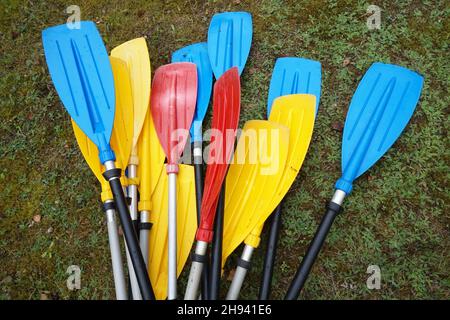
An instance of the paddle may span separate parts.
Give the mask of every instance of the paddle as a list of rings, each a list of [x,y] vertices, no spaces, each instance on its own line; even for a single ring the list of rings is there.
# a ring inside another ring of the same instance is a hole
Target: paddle
[[[197,241],[191,269],[185,295],[185,300],[192,300],[197,298],[197,293],[203,266],[206,256],[207,245],[211,242],[213,234],[214,217],[216,212],[218,196],[233,152],[234,140],[239,119],[240,107],[240,81],[237,67],[233,67],[223,74],[217,81],[214,86],[213,105],[212,134],[205,180],[205,189],[203,194],[201,210],[201,218],[196,237]]]
[[[267,109],[267,116],[270,117],[273,102],[277,97],[292,94],[313,94],[316,98],[315,114],[317,114],[320,99],[321,85],[321,64],[317,61],[302,58],[290,57],[278,58],[275,64],[270,84],[269,91]],[[270,220],[271,221],[265,254],[261,284],[259,295],[259,300],[265,300],[269,299],[271,287],[271,283],[275,259],[279,233],[281,226],[281,212],[282,204],[280,203],[272,214]],[[289,176],[284,176],[287,189],[293,182],[296,176]]]
[[[116,297],[119,300],[127,300],[127,295],[123,267],[122,263],[121,252],[112,193],[108,183],[102,175],[103,168],[99,160],[96,146],[81,130],[72,119],[72,125],[77,142],[85,160],[101,184],[102,188],[101,196],[106,216],[109,241]],[[111,66],[113,71],[116,97],[116,110],[113,128],[111,138],[111,147],[117,152],[116,166],[121,169],[127,166],[128,160],[132,145],[133,119],[133,112],[129,110],[132,103],[131,89],[126,66],[124,62],[119,59],[114,58],[110,58]]]
[[[202,141],[202,123],[207,111],[210,99],[212,88],[212,81],[213,81],[211,65],[209,60],[207,43],[202,42],[190,45],[182,48],[176,51],[172,54],[172,62],[190,62],[196,64],[197,68],[198,82],[197,102],[193,120],[190,129],[190,139],[192,147],[195,173],[195,187],[197,214],[197,224],[200,224],[200,211],[203,192],[203,164]],[[202,298],[206,299],[208,287],[208,264],[205,264],[202,277]]]
[[[169,179],[168,190],[169,201],[168,212],[169,245],[168,256],[168,300],[176,299],[177,293],[176,278],[177,280],[177,236],[176,193],[176,176],[178,172],[178,161],[184,149],[188,136],[188,129],[190,128],[195,109],[197,92],[197,69],[195,64],[184,62],[182,63],[174,63],[162,66],[156,70],[152,86],[151,105],[151,110],[154,121],[156,131],[167,158],[166,170]]]
[[[126,42],[112,49],[111,56],[121,59],[126,62],[131,84],[133,99],[133,110],[134,114],[133,121],[133,144],[127,172],[129,186],[128,187],[128,195],[131,200],[129,208],[134,228],[137,234],[139,230],[138,225],[139,224],[138,215],[138,190],[139,180],[137,173],[139,163],[138,152],[138,140],[143,127],[149,105],[151,80],[151,69],[147,46],[145,38],[140,37]],[[129,269],[131,288],[134,300],[141,300],[134,271],[130,263],[130,259],[127,258]],[[147,253],[143,250],[144,260],[147,263]]]
[[[237,267],[233,280],[227,295],[227,299],[237,299],[245,276],[250,266],[250,260],[253,250],[259,246],[260,236],[264,222],[270,214],[279,204],[291,185],[299,171],[306,155],[311,138],[313,130],[316,101],[315,96],[306,94],[285,95],[274,100],[271,113],[269,118],[269,122],[283,125],[289,129],[289,138],[288,151],[285,162],[279,165],[280,166],[277,179],[269,183],[251,186],[251,188],[261,199],[256,202],[261,203],[263,197],[271,200],[253,208],[253,218],[251,223],[247,223],[246,230],[252,230],[245,239],[245,246]]]
[[[422,76],[405,68],[394,65],[379,63],[373,63],[362,79],[351,101],[344,128],[342,150],[342,175],[335,185],[336,190],[327,207],[326,212],[286,294],[285,299],[292,300],[298,298],[301,291],[335,218],[340,211],[344,198],[351,192],[353,181],[378,161],[399,137],[412,115],[419,99],[423,83]]]
[[[50,74],[62,103],[74,121],[86,135],[98,148],[100,161],[105,168],[103,175],[110,185],[114,197],[115,205],[118,211],[126,241],[137,277],[141,293],[145,300],[154,298],[146,268],[132,223],[120,180],[121,169],[115,167],[115,155],[109,144],[114,119],[115,105],[114,83],[111,67],[106,50],[100,35],[94,23],[89,21],[82,21],[79,29],[69,29],[66,24],[45,29],[42,33],[44,51]]]
[[[232,67],[237,67],[240,75],[242,74],[244,68],[250,51],[252,40],[252,16],[247,12],[226,12],[213,15],[208,31],[208,52],[215,78],[219,79],[223,73]],[[212,243],[211,262],[211,275],[210,286],[207,298],[216,300],[218,297],[220,285],[223,231],[224,205],[225,186],[223,184],[217,206],[218,210],[215,219],[215,229],[214,238]]]

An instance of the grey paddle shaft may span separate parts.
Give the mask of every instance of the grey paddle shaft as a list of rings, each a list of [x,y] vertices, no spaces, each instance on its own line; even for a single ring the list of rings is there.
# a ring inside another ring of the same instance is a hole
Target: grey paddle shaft
[[[197,293],[198,291],[203,268],[203,263],[198,261],[193,261],[190,272],[186,290],[184,300],[195,300],[198,298]],[[208,243],[203,241],[197,241],[195,251],[195,255],[205,257],[207,249]]]
[[[150,225],[150,212],[146,211],[141,211],[140,214],[140,220],[141,224],[140,235],[139,242],[140,240],[140,246],[144,260],[147,266],[148,266],[149,244],[149,231],[150,231],[148,226]]]
[[[176,285],[177,277],[177,219],[176,188],[176,173],[170,173],[168,177],[169,178],[168,193],[168,299],[173,300],[177,298],[177,283]]]
[[[314,263],[321,249],[335,218],[340,211],[344,199],[346,195],[346,193],[340,190],[336,190],[331,201],[330,202],[327,207],[327,211],[323,217],[312,241],[290,285],[285,297],[285,300],[293,300],[297,299],[306,281]]]
[[[112,265],[116,297],[117,300],[127,300],[127,293],[125,280],[123,267],[122,262],[121,252],[119,239],[116,218],[114,209],[106,209],[106,217],[108,234]],[[109,200],[104,203],[112,203],[112,200]]]
[[[245,245],[244,249],[234,275],[233,279],[226,297],[226,300],[237,300],[244,280],[249,269],[249,265],[254,248],[248,245]]]

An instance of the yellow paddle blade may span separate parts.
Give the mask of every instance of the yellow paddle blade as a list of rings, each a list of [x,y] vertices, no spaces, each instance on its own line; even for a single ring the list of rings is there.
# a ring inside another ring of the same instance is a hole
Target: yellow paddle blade
[[[165,154],[160,144],[154,125],[151,112],[147,112],[142,131],[138,141],[138,148],[139,164],[137,174],[140,180],[139,189],[140,195],[138,207],[138,211],[151,211],[152,209],[151,197],[156,187],[161,171],[164,167]]]
[[[273,197],[274,187],[281,178],[287,158],[289,142],[289,128],[274,122],[259,120],[253,120],[246,123],[238,142],[234,156],[227,175],[226,182],[225,210],[224,215],[223,264],[230,253],[243,241],[254,227],[259,224],[260,216],[265,213],[256,209],[260,207],[265,208]]]
[[[141,37],[126,42],[118,46],[111,51],[111,56],[118,58],[126,62],[130,78],[133,101],[134,116],[133,127],[133,143],[132,156],[136,156],[137,151],[136,148],[138,140],[145,118],[149,104],[151,83],[151,69],[146,40]],[[133,161],[137,159],[132,159]]]
[[[149,258],[149,273],[154,292],[157,299],[165,299],[167,296],[168,276],[167,272],[168,266],[168,240],[167,236],[168,224],[167,205],[168,207],[168,177],[164,168],[160,172],[160,176],[156,187],[152,195],[152,200],[153,208],[150,215],[152,226],[150,233]],[[197,227],[195,192],[195,184],[194,167],[187,165],[179,165],[179,172],[177,178],[177,276],[180,275],[189,256],[194,240]]]
[[[128,161],[130,154],[132,145],[133,125],[133,117],[131,89],[129,77],[125,63],[119,59],[110,57],[111,64],[114,76],[116,104],[114,124],[110,142],[111,146],[115,153],[116,157],[116,167],[124,169],[128,165]],[[110,187],[102,175],[104,169],[99,160],[98,150],[96,146],[80,129],[72,119],[73,130],[80,149],[84,157],[90,168],[102,185],[102,190],[107,193],[101,199],[105,201],[113,198],[108,198],[107,194]]]
[[[270,114],[269,121],[278,123],[284,125],[290,129],[288,156],[281,180],[273,187],[273,195],[272,199],[266,208],[262,209],[263,214],[261,214],[260,219],[261,224],[254,229],[246,239],[245,243],[255,248],[258,247],[263,224],[287,193],[299,172],[307,152],[312,136],[314,124],[316,96],[308,94],[294,94],[280,97],[274,100]]]

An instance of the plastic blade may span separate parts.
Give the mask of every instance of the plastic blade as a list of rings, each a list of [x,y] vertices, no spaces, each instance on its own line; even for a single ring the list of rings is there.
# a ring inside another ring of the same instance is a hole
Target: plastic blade
[[[208,31],[208,51],[212,69],[217,80],[225,71],[234,66],[238,67],[239,75],[242,73],[250,51],[252,40],[252,18],[250,13],[246,12],[226,12],[213,15]]]
[[[196,238],[200,241],[211,242],[214,224],[214,219],[219,195],[234,148],[235,136],[239,120],[240,108],[240,80],[237,67],[233,67],[223,74],[214,85],[212,132],[211,142],[209,146],[209,154],[202,201],[200,226]]]
[[[197,91],[197,69],[195,64],[186,62],[181,63],[174,63],[162,66],[156,70],[152,87],[151,102],[151,110],[156,131],[161,144],[168,160],[168,165],[176,165],[184,149],[184,148],[195,110]]]
[[[196,64],[197,68],[198,82],[197,102],[192,124],[190,130],[191,143],[202,141],[202,123],[207,111],[211,95],[213,75],[209,59],[207,43],[203,42],[204,43],[198,43],[187,46],[176,51],[172,55],[172,62],[190,62]]]
[[[110,160],[115,160],[115,156],[111,149],[109,144],[114,120],[115,104],[114,80],[108,55],[102,39],[94,23],[90,21],[81,21],[79,29],[69,29],[66,24],[48,28],[42,31],[43,45],[46,59],[50,74],[61,101],[72,118],[78,126],[98,148],[101,163]]]
[[[351,191],[353,181],[367,170],[384,155],[401,134],[412,115],[418,102],[423,84],[423,77],[417,73],[396,65],[378,63],[374,63],[364,75],[351,101],[344,128],[342,151],[342,177],[336,182],[336,188],[348,193]]]

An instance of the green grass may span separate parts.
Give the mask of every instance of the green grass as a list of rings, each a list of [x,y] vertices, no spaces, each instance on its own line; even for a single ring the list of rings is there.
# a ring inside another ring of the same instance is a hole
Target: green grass
[[[382,160],[358,180],[341,216],[337,219],[302,295],[306,299],[450,299],[449,204],[449,146],[447,137],[449,125],[449,5],[444,1],[402,1],[400,5],[389,1],[377,1],[382,10],[382,30],[372,32],[366,28],[366,9],[370,1],[171,1],[169,5],[161,1],[134,0],[132,5],[124,1],[79,1],[82,18],[96,21],[109,50],[124,41],[140,36],[147,37],[153,69],[168,62],[171,52],[187,44],[205,40],[210,18],[215,12],[245,10],[252,12],[254,23],[253,47],[242,79],[242,110],[240,126],[248,119],[264,119],[266,98],[271,71],[276,58],[282,56],[301,56],[321,61],[323,69],[322,97],[311,146],[306,161],[283,206],[284,218],[274,280],[273,298],[282,298],[316,228],[340,171],[340,144],[342,133],[338,128],[344,121],[350,99],[364,71],[375,61],[396,63],[418,71],[426,78],[420,103],[403,135]],[[43,291],[54,299],[105,299],[114,297],[105,223],[99,200],[100,187],[84,162],[74,139],[68,115],[64,112],[48,75],[39,34],[47,26],[63,23],[67,17],[65,13],[66,1],[25,1],[3,0],[0,5],[0,117],[0,262],[0,299],[39,299]],[[242,290],[242,298],[253,298],[257,296],[263,253],[261,249],[255,252],[254,266]],[[72,263],[82,267],[82,290],[70,293],[66,287],[66,270]],[[381,290],[366,289],[367,266],[379,264],[382,274]],[[42,215],[41,223],[30,225],[34,214]],[[227,267],[227,272],[236,264],[234,255]],[[224,280],[223,292],[230,283]]]

